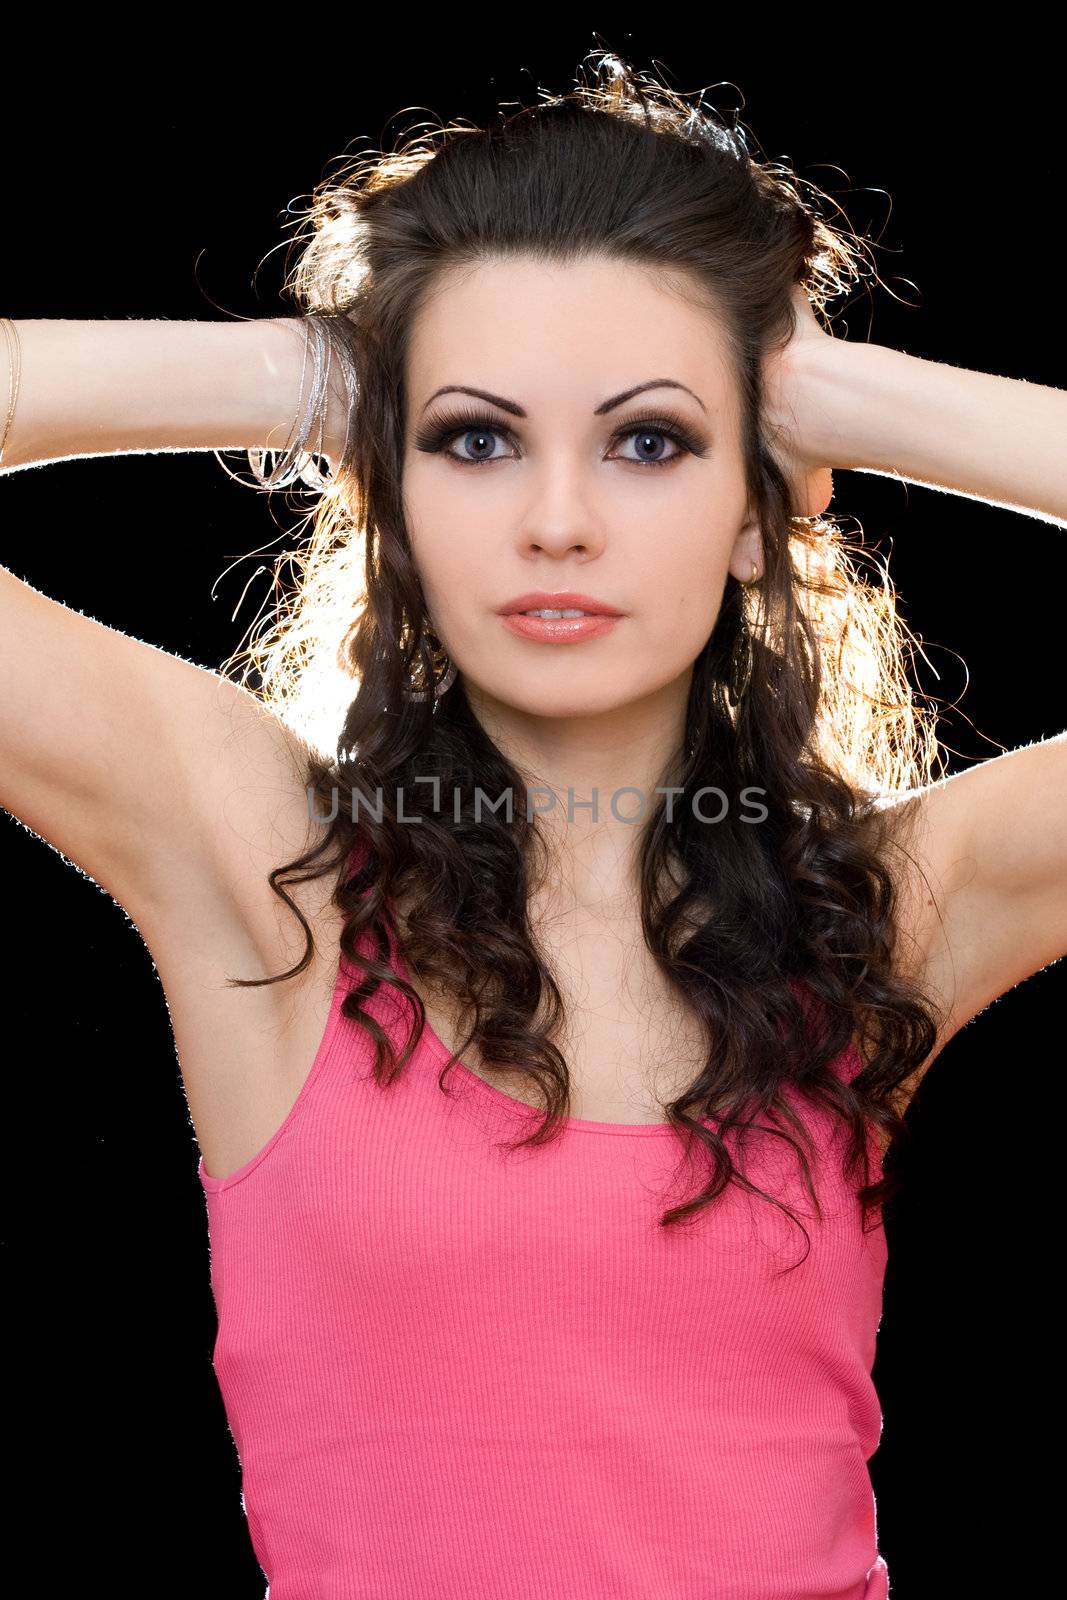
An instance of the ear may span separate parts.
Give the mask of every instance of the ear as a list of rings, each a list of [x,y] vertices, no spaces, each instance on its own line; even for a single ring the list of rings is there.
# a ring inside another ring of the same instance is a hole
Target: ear
[[[727,569],[739,582],[746,584],[756,581],[762,576],[764,570],[762,528],[758,520],[748,519],[742,526],[737,535]],[[756,579],[752,576],[754,563],[756,568]]]
[[[762,532],[760,524],[748,514],[736,538],[728,569],[741,582],[750,582],[753,562],[757,565],[757,579],[763,575]],[[797,516],[809,518],[821,515],[828,509],[833,497],[832,468],[822,467],[809,473],[803,483],[799,495]]]

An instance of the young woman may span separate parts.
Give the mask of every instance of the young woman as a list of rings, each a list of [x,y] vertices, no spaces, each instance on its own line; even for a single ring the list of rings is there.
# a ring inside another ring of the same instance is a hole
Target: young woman
[[[298,588],[248,654],[262,676],[256,693],[68,611],[0,569],[0,802],[110,891],[140,928],[163,980],[202,1160],[219,1331],[214,1364],[241,1460],[245,1511],[272,1600],[368,1596],[885,1597],[868,1466],[882,1422],[871,1378],[885,1264],[883,1159],[922,1076],[956,1030],[998,995],[1067,952],[1067,742],[1058,737],[943,781],[931,778],[935,746],[899,664],[903,630],[887,585],[868,587],[826,513],[834,465],[893,474],[1067,523],[1061,452],[1067,394],[834,338],[814,313],[858,275],[854,247],[780,169],[752,159],[741,135],[606,56],[601,81],[482,129],[464,127],[364,165],[318,193],[295,285],[306,316],[239,325],[6,322],[0,424],[4,469],[95,452],[244,447],[268,488],[302,476],[320,495]],[[286,431],[287,454],[268,477],[262,457]]]

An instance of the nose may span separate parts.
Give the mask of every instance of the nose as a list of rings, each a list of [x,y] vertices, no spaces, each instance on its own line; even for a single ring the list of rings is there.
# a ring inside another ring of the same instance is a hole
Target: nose
[[[516,537],[520,553],[527,556],[545,555],[557,558],[573,556],[586,561],[603,553],[610,537],[610,522],[582,475],[581,464],[568,459],[545,465],[528,478],[525,497],[519,504]]]
[[[523,555],[545,555],[557,558],[576,556],[584,560],[592,559],[601,554],[606,547],[608,535],[606,530],[586,517],[563,513],[554,516],[543,512],[525,519],[516,537],[520,550]]]

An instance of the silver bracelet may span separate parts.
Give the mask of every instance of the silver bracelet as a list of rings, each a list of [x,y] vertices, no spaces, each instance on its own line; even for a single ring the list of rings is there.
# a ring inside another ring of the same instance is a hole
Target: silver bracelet
[[[301,482],[314,491],[321,491],[332,481],[315,464],[314,456],[321,456],[328,403],[329,381],[333,366],[333,343],[323,318],[308,314],[302,318],[305,325],[305,341],[300,394],[304,394],[308,349],[314,344],[314,372],[309,397],[300,414],[283,452],[254,448],[247,452],[251,470],[260,484],[266,489],[282,489]],[[349,363],[342,362],[348,399],[345,450],[347,449],[354,397]],[[315,447],[310,447],[307,441],[317,413],[318,417],[318,433]],[[267,454],[282,456],[268,474],[263,467]]]
[[[21,345],[16,324],[7,316],[0,318],[9,352],[9,400],[3,429],[0,433],[0,463],[2,463],[3,451],[6,447],[17,400],[21,374]]]

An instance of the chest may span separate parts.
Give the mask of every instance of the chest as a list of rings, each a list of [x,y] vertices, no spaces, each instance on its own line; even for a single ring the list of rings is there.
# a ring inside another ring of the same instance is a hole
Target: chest
[[[218,984],[217,971],[247,971],[246,951],[201,949],[204,972],[164,946],[153,951],[164,980],[191,1117],[208,1173],[219,1179],[231,1175],[256,1156],[285,1121],[303,1087],[323,1033],[336,977],[337,948],[343,920],[333,908],[306,907],[319,957],[298,982],[259,990],[231,991]],[[570,1089],[569,1116],[582,1121],[639,1125],[666,1121],[665,1106],[697,1078],[706,1058],[706,1033],[685,997],[661,970],[645,944],[639,923],[629,918],[593,920],[570,917],[539,931],[538,941],[560,988],[566,1022],[555,1041],[567,1061]],[[464,1040],[465,1028],[451,998],[411,970],[408,975],[425,1008],[427,1028],[453,1053]],[[542,1103],[535,1080],[486,1063],[472,1044],[460,1052],[465,1067],[501,1092],[539,1108]],[[287,946],[271,970],[280,970],[295,958]]]
[[[550,929],[538,932],[538,943],[557,980],[567,1019],[556,1041],[567,1062],[570,1091],[569,1116],[584,1121],[635,1125],[666,1122],[666,1105],[677,1098],[697,1079],[707,1061],[707,1033],[684,993],[667,977],[646,946],[639,920],[604,921],[574,918],[554,921]],[[453,1053],[462,1044],[466,1033],[452,1000],[411,971],[410,978],[425,1007],[427,1028]],[[460,1051],[460,1059],[469,1070],[504,1093],[541,1109],[543,1102],[535,1079],[483,1060],[473,1043]],[[888,1145],[888,1136],[878,1129],[875,1137],[883,1159]]]
[[[680,991],[660,969],[635,928],[594,926],[571,922],[539,940],[563,998],[566,1021],[554,1041],[567,1060],[570,1089],[569,1116],[585,1121],[639,1124],[665,1122],[665,1105],[698,1076],[706,1056],[705,1032]],[[465,1037],[460,1016],[448,997],[413,973],[410,978],[425,1006],[427,1027],[453,1052]],[[536,1083],[526,1075],[492,1067],[472,1044],[460,1054],[466,1068],[515,1098],[540,1107],[542,1102]]]

